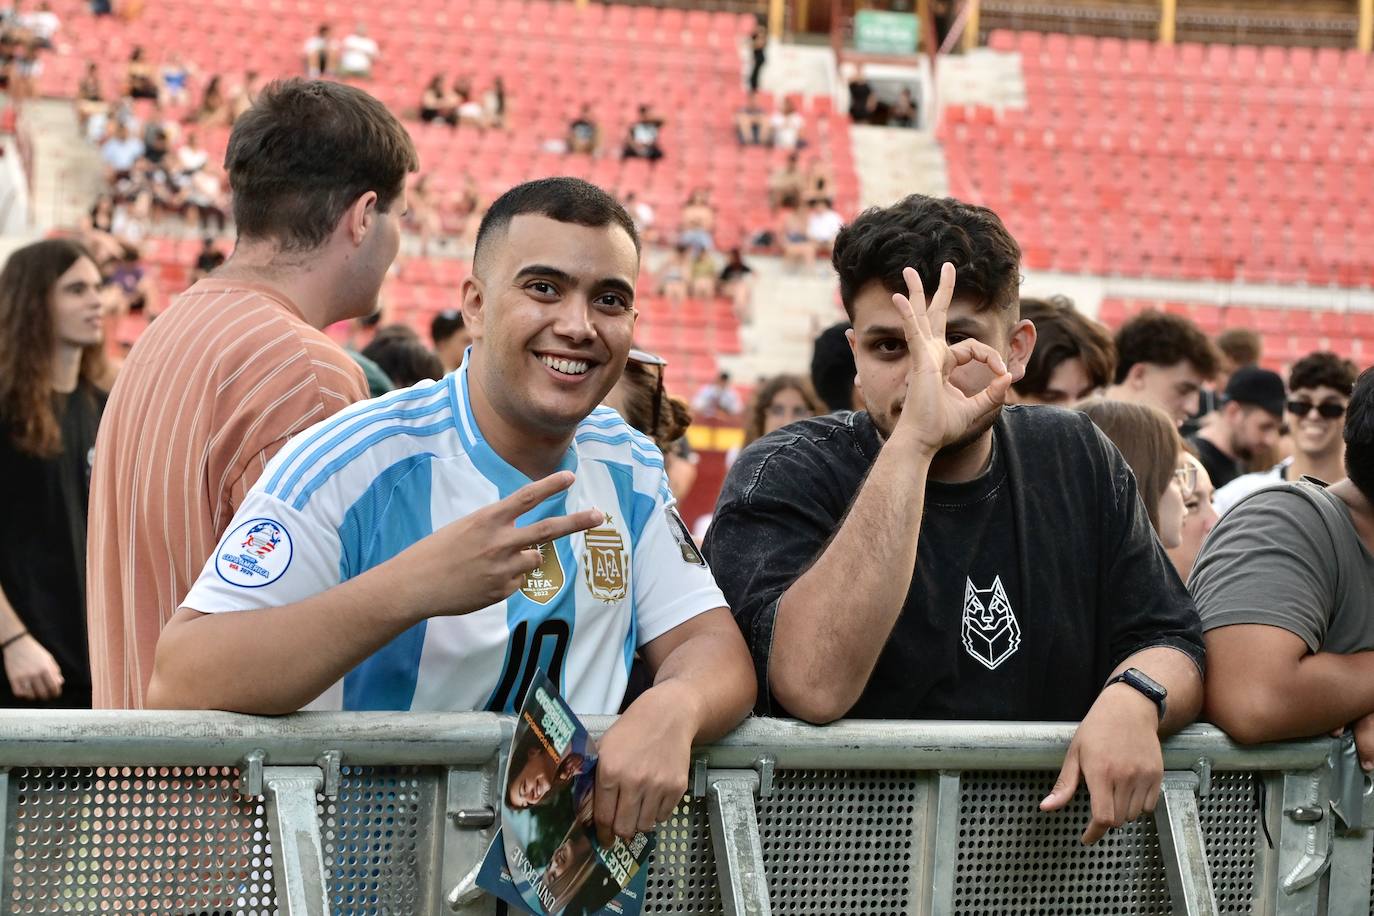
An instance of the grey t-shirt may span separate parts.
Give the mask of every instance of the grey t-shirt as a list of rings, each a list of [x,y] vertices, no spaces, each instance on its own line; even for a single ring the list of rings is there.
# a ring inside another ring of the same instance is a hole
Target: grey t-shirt
[[[1374,558],[1360,539],[1346,503],[1313,482],[1301,481],[1267,487],[1249,496],[1227,513],[1205,542],[1189,582],[1205,630],[1233,624],[1263,624],[1281,627],[1302,638],[1310,650],[1345,654],[1374,649]]]

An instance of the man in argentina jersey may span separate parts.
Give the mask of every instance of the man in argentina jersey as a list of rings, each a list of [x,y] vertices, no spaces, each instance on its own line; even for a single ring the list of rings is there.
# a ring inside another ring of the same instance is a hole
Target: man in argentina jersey
[[[273,714],[299,709],[516,711],[536,670],[544,668],[580,715],[617,712],[636,651],[655,673],[654,685],[633,703],[602,740],[595,813],[604,836],[633,834],[667,818],[686,787],[691,744],[719,736],[743,719],[754,702],[755,681],[746,646],[705,563],[676,513],[658,448],[600,402],[619,376],[632,342],[639,245],[630,218],[605,192],[577,179],[547,179],[516,187],[493,204],[479,231],[473,274],[463,285],[463,309],[475,342],[463,367],[446,377],[352,406],[294,438],[269,464],[159,642],[149,704]]]

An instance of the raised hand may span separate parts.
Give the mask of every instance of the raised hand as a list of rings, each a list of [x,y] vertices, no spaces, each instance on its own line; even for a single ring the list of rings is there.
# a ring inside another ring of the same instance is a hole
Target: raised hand
[[[446,526],[402,553],[408,570],[406,579],[418,590],[415,606],[428,610],[426,616],[468,614],[504,600],[521,586],[524,576],[541,565],[541,554],[534,547],[604,523],[604,515],[596,508],[544,519],[524,527],[516,527],[516,520],[551,497],[571,486],[575,478],[571,472],[563,471],[526,485],[501,501],[482,508]]]
[[[951,346],[945,338],[949,309],[954,293],[956,272],[952,264],[946,263],[941,267],[940,284],[928,306],[919,272],[909,267],[902,272],[909,292],[892,296],[903,325],[910,360],[905,398],[892,438],[904,437],[922,451],[932,454],[959,439],[1004,403],[1012,378],[1000,354],[980,341],[965,340]],[[968,396],[950,381],[954,370],[974,361],[985,365],[996,375],[985,389]]]

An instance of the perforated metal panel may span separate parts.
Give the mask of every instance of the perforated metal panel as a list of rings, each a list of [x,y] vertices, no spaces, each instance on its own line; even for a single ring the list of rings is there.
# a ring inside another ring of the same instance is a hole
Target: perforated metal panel
[[[1219,913],[1251,914],[1258,852],[1266,841],[1260,827],[1260,813],[1255,801],[1254,774],[1242,772],[1213,773],[1209,795],[1199,801],[1199,812]]]
[[[244,916],[270,916],[275,913],[272,866],[267,847],[267,828],[260,800],[242,801],[237,790],[237,772],[231,768],[29,768],[10,771],[10,818],[5,850],[8,891],[3,911],[16,914],[56,914],[235,913]]]
[[[899,772],[846,772],[798,770],[777,772],[772,795],[758,802],[759,823],[773,912],[781,916],[843,913],[847,916],[874,916],[905,913],[911,869],[911,820],[916,794],[916,774]],[[717,877],[704,801],[686,800],[671,823],[659,831],[658,846],[651,864],[646,912],[711,916],[722,913]]]

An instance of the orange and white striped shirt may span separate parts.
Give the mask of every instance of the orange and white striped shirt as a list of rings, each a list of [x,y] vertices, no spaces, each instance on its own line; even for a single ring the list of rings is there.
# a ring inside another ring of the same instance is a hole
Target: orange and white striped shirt
[[[305,322],[298,308],[281,293],[265,286],[210,278],[199,281],[151,324],[128,356],[111,393],[98,435],[91,491],[87,561],[88,620],[94,707],[99,708],[143,708],[159,635],[191,587],[250,487],[289,437],[368,395],[362,371],[336,343]]]

